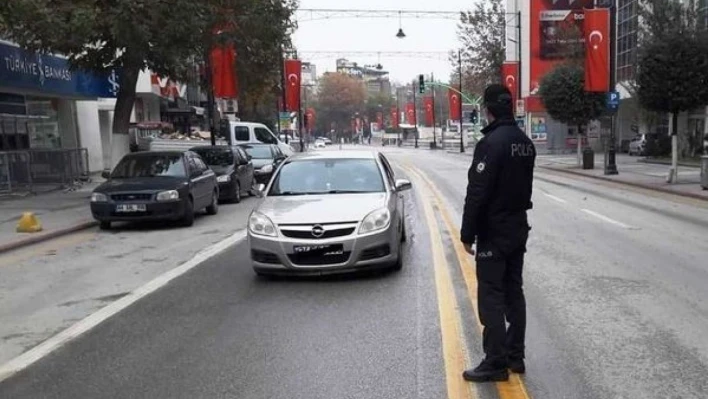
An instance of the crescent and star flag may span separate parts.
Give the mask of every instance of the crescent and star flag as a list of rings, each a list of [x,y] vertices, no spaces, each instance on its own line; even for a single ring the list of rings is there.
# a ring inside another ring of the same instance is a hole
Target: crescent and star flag
[[[417,123],[416,119],[415,104],[411,102],[406,104],[406,120],[409,124],[414,125],[418,124]]]
[[[424,98],[424,102],[426,122],[426,126],[431,127],[429,126],[433,126],[434,114],[433,100],[432,96],[427,96],[425,97]]]
[[[315,124],[315,110],[312,108],[308,108],[306,112],[307,123],[308,129],[312,130]]]
[[[237,98],[238,88],[238,84],[236,76],[236,54],[234,44],[215,46],[211,51],[210,60],[212,71],[212,84],[215,98]]]
[[[518,88],[519,66],[518,62],[504,62],[501,69],[502,73],[502,81],[504,85],[508,88],[512,96],[512,103],[515,110],[516,107],[516,101],[518,98]]]
[[[460,94],[454,90],[450,89],[448,90],[449,112],[449,116],[451,120],[460,120],[461,117],[460,112]]]
[[[610,18],[609,9],[606,8],[584,9],[585,60],[585,91],[592,92],[608,92],[610,89],[610,68],[609,64],[610,44]]]
[[[399,126],[399,116],[398,107],[396,106],[392,106],[390,111],[391,115],[391,120],[392,128],[397,129]]]
[[[284,71],[285,77],[285,87],[286,109],[288,111],[295,112],[299,111],[301,84],[301,60],[290,59],[285,61]]]

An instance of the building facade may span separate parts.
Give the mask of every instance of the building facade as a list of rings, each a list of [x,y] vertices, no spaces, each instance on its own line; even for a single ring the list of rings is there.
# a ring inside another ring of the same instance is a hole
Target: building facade
[[[360,66],[357,62],[352,62],[343,58],[336,61],[336,72],[346,74],[360,79],[365,83],[368,94],[374,96],[378,95],[391,96],[392,92],[391,85],[389,78],[389,72],[384,70],[380,65],[372,66]]]

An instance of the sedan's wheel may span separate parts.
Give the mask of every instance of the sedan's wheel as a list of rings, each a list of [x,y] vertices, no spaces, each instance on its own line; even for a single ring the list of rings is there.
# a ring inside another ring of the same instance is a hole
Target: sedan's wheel
[[[403,221],[402,226],[401,243],[403,243],[407,242],[407,232],[405,222],[404,223]]]
[[[101,221],[99,225],[99,228],[102,230],[110,230],[111,228],[111,222],[109,221]]]
[[[211,203],[206,209],[206,213],[209,215],[216,215],[218,212],[218,192],[215,190],[212,195],[212,199]]]
[[[240,203],[241,201],[241,190],[240,183],[238,182],[236,182],[233,197],[233,202],[236,203]]]
[[[193,202],[191,198],[190,197],[185,205],[185,209],[184,214],[181,220],[181,225],[185,227],[189,227],[193,225],[194,221],[194,207]]]

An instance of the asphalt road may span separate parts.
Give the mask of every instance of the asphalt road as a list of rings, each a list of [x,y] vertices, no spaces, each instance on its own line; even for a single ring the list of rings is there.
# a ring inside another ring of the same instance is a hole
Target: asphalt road
[[[405,252],[406,265],[400,273],[320,279],[258,280],[249,268],[246,243],[239,242],[1,383],[0,398],[441,398],[445,397],[504,398],[530,397],[539,398],[708,398],[708,294],[708,205],[538,171],[535,189],[531,236],[525,278],[529,316],[526,376],[507,385],[462,386],[456,378],[460,364],[475,365],[481,358],[471,267],[454,246],[470,158],[446,153],[396,149],[386,150],[400,174],[412,178],[417,189],[407,194],[409,241]],[[178,264],[165,259],[160,264],[163,271]],[[447,394],[446,390],[461,386],[467,391]]]

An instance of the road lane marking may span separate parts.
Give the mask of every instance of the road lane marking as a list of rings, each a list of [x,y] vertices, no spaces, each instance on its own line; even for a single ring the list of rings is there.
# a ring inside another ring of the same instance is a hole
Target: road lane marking
[[[548,193],[543,192],[544,195],[549,198],[557,202],[565,204],[567,203],[567,201],[563,199]]]
[[[429,232],[433,257],[435,281],[442,338],[443,356],[445,368],[447,395],[448,399],[475,398],[474,388],[463,380],[462,375],[465,368],[465,362],[466,352],[462,337],[461,321],[456,310],[457,303],[442,241],[442,237],[432,206],[430,197],[420,189],[420,185],[416,184],[418,196],[421,200]]]
[[[0,382],[31,365],[77,337],[87,332],[109,318],[162,287],[171,281],[187,272],[242,240],[246,237],[246,230],[241,230],[197,253],[193,258],[177,267],[166,272],[121,298],[111,303],[29,350],[0,366]]]
[[[459,229],[453,224],[447,205],[443,202],[441,193],[429,178],[421,171],[412,165],[408,165],[407,169],[424,181],[430,190],[430,194],[433,196],[434,204],[439,211],[445,224],[447,229],[453,238],[453,244],[468,292],[468,297],[476,316],[478,312],[476,268],[476,264],[470,255],[465,251],[460,239]],[[511,373],[508,381],[495,383],[500,399],[531,399],[524,382],[518,374]],[[482,333],[483,328],[477,316],[476,318],[478,330]]]
[[[613,219],[601,214],[588,209],[581,209],[581,211],[597,218],[608,223],[615,225],[622,228],[627,229],[633,230],[638,229],[638,228],[628,225]]]

